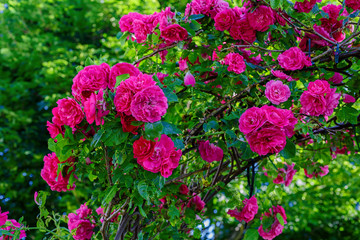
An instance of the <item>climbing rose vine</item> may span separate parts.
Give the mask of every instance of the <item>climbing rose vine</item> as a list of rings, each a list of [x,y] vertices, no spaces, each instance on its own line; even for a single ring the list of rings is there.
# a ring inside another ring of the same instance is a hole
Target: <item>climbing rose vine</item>
[[[45,204],[47,192],[35,193],[35,201],[40,210],[37,227],[43,232],[51,232],[49,221],[53,220],[59,237],[78,239],[165,239],[176,236],[180,239],[197,239],[201,237],[199,227],[213,213],[238,221],[247,239],[273,239],[296,222],[287,212],[291,207],[286,197],[278,192],[290,193],[292,185],[310,178],[317,180],[333,173],[331,167],[339,154],[355,155],[359,152],[358,134],[355,129],[359,126],[359,67],[355,64],[359,57],[359,18],[360,2],[348,0],[341,5],[326,4],[320,0],[303,0],[293,4],[288,1],[244,0],[240,6],[223,0],[194,0],[187,4],[184,14],[169,7],[149,15],[133,12],[120,17],[118,39],[131,63],[121,62],[95,57],[87,59],[84,66],[78,66],[72,82],[71,95],[58,100],[52,111],[52,119],[47,122],[49,154],[43,157],[44,163],[40,176],[45,180],[53,194],[90,189],[91,195],[81,194],[78,209],[60,216],[62,223],[54,214],[51,218]],[[9,212],[0,212],[0,227],[4,234],[0,239],[7,239],[13,233],[24,238],[26,226],[8,217]],[[214,203],[222,205],[222,212],[213,211]]]

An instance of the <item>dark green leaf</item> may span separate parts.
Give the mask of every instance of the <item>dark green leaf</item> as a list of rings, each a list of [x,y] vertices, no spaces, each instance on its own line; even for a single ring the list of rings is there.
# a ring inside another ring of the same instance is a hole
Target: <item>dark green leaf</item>
[[[284,220],[281,214],[279,212],[278,214],[277,212],[276,217],[282,226],[286,225],[285,224]]]
[[[280,152],[281,156],[282,156],[286,159],[292,158],[295,157],[296,153],[296,147],[295,145],[291,140],[287,139],[285,148]]]
[[[148,191],[148,187],[147,183],[143,180],[139,182],[137,186],[138,191],[141,197],[142,197],[147,200],[149,197]]]
[[[168,135],[173,134],[180,134],[181,132],[181,130],[179,129],[174,125],[170,123],[162,121],[161,124],[162,122],[163,127],[162,134]]]
[[[259,236],[258,230],[254,229],[248,229],[248,231],[247,229],[244,237],[244,240],[257,240]]]
[[[159,121],[160,122],[150,123],[145,123],[145,138],[151,140],[155,140],[153,139],[158,138],[160,139],[163,128],[163,126],[161,122]]]

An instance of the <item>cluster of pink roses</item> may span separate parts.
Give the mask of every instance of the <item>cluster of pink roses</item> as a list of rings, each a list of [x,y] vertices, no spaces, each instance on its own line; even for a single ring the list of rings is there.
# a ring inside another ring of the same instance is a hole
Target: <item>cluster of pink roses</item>
[[[250,197],[252,198],[247,199],[245,198],[242,203],[243,203],[244,206],[243,206],[241,211],[240,212],[237,208],[233,210],[228,210],[227,214],[228,214],[233,217],[234,217],[239,221],[241,222],[243,220],[247,223],[254,219],[255,216],[258,212],[258,207],[257,200],[255,196]]]
[[[65,163],[70,164],[64,167],[63,167],[62,171],[60,171],[58,176],[58,167],[59,169],[61,163],[59,160],[54,152],[44,156],[44,166],[42,170],[41,171],[41,176],[47,183],[50,187],[52,191],[58,191],[58,192],[71,190],[75,189],[75,184],[73,184],[73,186],[68,187],[69,183],[69,179],[71,175],[75,170],[74,169],[70,170],[71,169],[71,165],[76,160],[72,157],[71,157],[64,162],[61,162]]]
[[[345,5],[353,9],[354,10],[360,10],[360,2],[357,0],[346,0]]]
[[[223,158],[223,150],[219,147],[209,142],[209,140],[205,141],[199,141],[199,152],[202,159],[210,163],[214,161],[221,161]]]
[[[76,210],[76,214],[71,212],[68,216],[69,220],[68,221],[68,227],[70,231],[70,232],[75,229],[77,230],[73,236],[74,239],[79,240],[90,240],[93,234],[93,229],[95,228],[95,224],[93,219],[92,218],[91,213],[92,215],[92,210],[87,207],[86,203],[81,205],[79,209]]]
[[[239,128],[242,133],[246,134],[246,138],[249,143],[251,150],[261,155],[266,155],[269,153],[278,153],[286,146],[286,137],[292,137],[294,133],[294,127],[298,120],[294,116],[291,110],[281,109],[272,106],[264,105],[262,108],[254,107],[247,109],[241,116],[239,120]]]
[[[336,92],[336,88],[330,88],[330,84],[324,80],[318,80],[309,83],[307,91],[304,91],[300,98],[300,102],[302,107],[301,112],[305,114],[308,114],[312,116],[319,116],[321,115],[330,116],[338,105],[341,94]]]
[[[156,173],[160,172],[163,177],[168,178],[172,173],[175,168],[179,165],[179,161],[182,155],[181,150],[176,150],[173,142],[169,136],[163,134],[158,142],[147,140],[142,137],[134,142],[133,147],[134,158],[136,158],[138,163],[146,170],[151,172]]]
[[[9,212],[1,212],[1,206],[0,208],[0,230],[9,231],[10,231],[11,234],[14,234],[16,229],[20,229],[23,227],[20,223],[13,219],[8,219],[8,216]],[[13,239],[12,237],[3,233],[0,237],[0,240],[8,240]],[[19,239],[25,238],[26,236],[25,230],[20,230]],[[15,231],[12,231],[13,230]]]
[[[116,89],[115,95],[114,102],[117,112],[133,116],[137,121],[148,122],[152,123],[161,120],[161,117],[165,114],[168,107],[167,99],[162,90],[155,82],[150,75],[140,73],[136,76],[132,76],[126,80],[120,83],[120,84]]]
[[[288,187],[291,183],[295,174],[296,174],[297,170],[294,169],[295,163],[294,163],[291,165],[285,164],[285,167],[280,169],[278,169],[278,173],[277,177],[273,180],[273,183],[278,184],[285,184],[286,187]],[[268,173],[265,170],[264,174],[264,175],[268,176]],[[263,169],[266,170],[265,168]]]
[[[229,8],[228,6],[217,13],[214,19],[215,21],[215,28],[220,31],[228,30],[231,36],[236,40],[241,40],[245,43],[253,43],[256,39],[256,31],[264,32],[268,30],[270,25],[273,25],[277,20],[281,26],[286,24],[284,19],[280,16],[271,8],[264,5],[260,5],[253,10],[253,5],[249,0],[243,7],[239,8],[240,7]]]
[[[261,237],[266,240],[271,240],[282,233],[284,226],[280,223],[278,219],[277,214],[280,214],[285,224],[287,223],[286,219],[287,219],[285,211],[283,207],[279,205],[277,206],[273,206],[272,210],[270,207],[269,212],[265,212],[261,217],[262,223],[258,229],[258,231]],[[270,227],[264,229],[263,223],[266,219],[270,219],[273,221]]]
[[[122,17],[119,22],[119,26],[122,32],[126,32],[127,31],[134,34],[135,38],[138,43],[142,43],[146,41],[148,34],[154,33],[155,28],[159,25],[161,39],[165,39],[166,43],[171,43],[177,41],[185,40],[188,36],[186,29],[175,23],[173,23],[177,21],[174,17],[175,13],[171,11],[170,7],[168,7],[159,13],[157,12],[151,15],[143,15],[135,12],[130,13]]]
[[[222,11],[229,8],[229,3],[223,0],[193,0],[192,2],[187,4],[185,11],[185,16],[187,16],[201,14],[208,16],[210,16],[213,20],[217,14]]]
[[[295,9],[299,11],[300,12],[302,12],[309,13],[313,8],[317,2],[321,2],[323,0],[305,0],[302,2],[296,2],[294,8]]]

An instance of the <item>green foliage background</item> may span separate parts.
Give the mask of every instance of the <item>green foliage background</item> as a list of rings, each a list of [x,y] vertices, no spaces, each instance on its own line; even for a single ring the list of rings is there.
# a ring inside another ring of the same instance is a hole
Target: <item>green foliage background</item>
[[[10,211],[10,217],[17,219],[23,216],[29,226],[35,226],[37,210],[33,200],[34,191],[51,190],[39,175],[43,164],[43,156],[48,153],[47,145],[48,133],[46,129],[46,121],[51,119],[51,110],[55,105],[57,99],[70,95],[72,80],[76,73],[75,66],[83,65],[88,57],[105,58],[110,65],[123,61],[132,62],[131,53],[126,47],[121,45],[117,37],[119,31],[118,21],[122,15],[132,11],[150,14],[167,6],[173,6],[179,11],[183,11],[187,1],[97,0],[12,0],[0,5],[0,60],[1,64],[0,73],[0,207],[6,211]],[[352,163],[360,163],[359,156],[351,159],[345,156],[339,156],[341,164],[330,164],[331,171],[329,175],[320,180],[305,179],[302,172],[293,181],[299,180],[288,190],[279,191],[279,196],[287,194],[291,200],[286,207],[289,223],[278,239],[352,239],[360,235],[359,227],[359,189],[358,185],[360,169]],[[227,200],[225,196],[221,201],[214,200],[207,206],[210,222],[204,232],[204,238],[215,234],[216,239],[236,239],[236,231],[237,221],[226,216],[225,209]],[[51,193],[48,199],[49,208],[61,213],[73,211],[89,197],[91,189],[77,190],[67,193]],[[232,189],[245,195],[248,191],[235,183]],[[78,184],[87,185],[86,181]],[[256,186],[260,189],[264,186]]]

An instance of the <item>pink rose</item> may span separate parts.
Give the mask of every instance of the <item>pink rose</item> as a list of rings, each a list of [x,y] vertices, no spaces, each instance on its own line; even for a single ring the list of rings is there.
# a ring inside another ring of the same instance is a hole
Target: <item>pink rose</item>
[[[356,100],[353,96],[346,94],[344,94],[343,98],[343,102],[346,103],[355,103],[356,101]]]
[[[265,93],[266,96],[270,102],[277,105],[283,102],[287,101],[291,94],[290,90],[288,86],[283,84],[281,81],[276,81],[272,80],[266,84],[266,88]]]
[[[217,14],[215,17],[215,29],[219,31],[229,30],[232,25],[234,24],[235,20],[235,15],[232,9],[225,9]]]
[[[255,11],[247,13],[247,17],[249,22],[254,30],[264,32],[268,30],[270,25],[272,25],[275,23],[275,19],[273,14],[273,10],[269,7],[262,5],[259,6],[259,7],[255,9]]]
[[[239,128],[242,133],[247,134],[252,132],[258,129],[264,124],[266,120],[266,116],[264,111],[261,109],[257,107],[253,107],[248,109],[241,115],[241,116],[239,120]]]
[[[295,9],[299,11],[300,12],[302,12],[309,13],[313,8],[317,2],[321,2],[321,0],[305,0],[302,2],[296,2],[294,8]]]
[[[278,56],[278,61],[281,67],[287,70],[297,70],[301,69],[305,66],[311,66],[312,64],[310,58],[305,55],[298,47],[292,47],[284,52]]]
[[[77,214],[71,213],[68,216],[69,221],[68,222],[68,228],[70,232],[75,229],[76,229],[75,233],[73,236],[74,239],[79,240],[90,240],[93,234],[93,230],[95,227],[94,221],[89,219],[91,216],[92,210],[87,208],[86,203],[82,205],[81,205],[80,209],[76,210]]]
[[[285,224],[287,223],[286,219],[287,219],[284,208],[282,206],[278,205],[278,206],[269,209],[269,212],[266,212],[262,215],[261,220],[265,218],[272,218],[273,222],[270,228],[271,229],[263,229],[263,225],[262,223],[258,229],[259,234],[263,239],[267,240],[271,240],[282,233],[284,226],[282,226],[276,216],[278,212],[282,217],[284,221],[284,225]]]
[[[131,76],[136,76],[140,74],[141,72],[135,67],[131,64],[127,63],[118,63],[113,66],[112,67],[110,71],[109,84],[108,83],[109,89],[113,89],[115,87],[116,83],[116,77],[124,74],[128,74]]]
[[[195,77],[189,72],[191,71],[188,71],[185,76],[184,79],[184,85],[186,86],[190,86],[190,84],[193,88],[195,86],[196,82]]]
[[[329,172],[329,170],[328,165],[323,166],[316,162],[314,162],[311,164],[313,167],[313,172],[309,173],[307,169],[308,168],[304,168],[304,172],[307,177],[312,178],[318,178],[320,176],[322,177],[328,174]]]
[[[185,195],[187,195],[189,192],[189,190],[187,186],[188,185],[182,184],[179,189],[179,193]]]
[[[246,16],[243,16],[243,17],[237,20],[231,27],[229,31],[230,35],[236,40],[242,40],[249,43],[253,43],[256,39],[256,33],[254,29],[251,26]]]
[[[325,99],[327,104],[326,105],[326,109],[324,113],[325,116],[329,116],[332,115],[333,112],[336,107],[338,106],[341,95],[340,93],[336,93],[336,88],[332,88],[330,92],[331,93],[326,94]]]
[[[240,74],[245,71],[246,67],[243,57],[240,54],[236,53],[228,53],[224,59],[224,63],[229,66],[228,67],[227,70],[230,71]]]
[[[187,30],[179,25],[177,24],[173,24],[162,29],[161,32],[161,37],[167,41],[171,42],[178,41],[182,41],[187,39],[188,35]]]
[[[133,23],[135,19],[142,20],[144,20],[144,16],[143,15],[136,12],[131,12],[128,14],[123,16],[119,21],[119,26],[122,32],[124,32],[128,31],[134,33],[133,27]]]
[[[214,19],[217,14],[218,13],[228,8],[229,8],[229,4],[226,1],[222,0],[194,0],[189,4],[187,4],[185,11],[185,16],[188,16],[196,14],[203,14],[209,16]]]
[[[100,65],[93,65],[87,66],[76,75],[73,80],[72,90],[72,94],[76,100],[81,101],[86,98],[90,97],[91,93],[97,91],[101,89],[105,90],[108,86],[109,80],[110,67],[107,63],[103,63]]]
[[[156,86],[151,86],[139,92],[135,95],[133,100],[131,103],[131,112],[137,121],[148,122],[152,123],[161,120],[161,117],[165,114],[168,107],[167,100],[163,92],[160,87]]]
[[[278,153],[282,150],[283,150],[286,144],[286,137],[284,132],[281,128],[273,126],[273,127],[270,126],[251,133],[246,136],[246,138],[250,146],[250,149],[254,152],[258,153],[260,155],[266,155],[269,153]]]
[[[324,95],[326,93],[330,93],[330,85],[327,81],[323,80],[317,80],[313,82],[310,82],[308,86],[308,91],[313,94],[322,95]]]
[[[130,111],[131,104],[133,100],[134,96],[134,94],[129,87],[127,81],[124,81],[120,83],[120,84],[116,89],[115,93],[114,104],[116,108],[116,111],[120,113],[124,113],[128,115],[131,115],[131,109]]]
[[[334,19],[337,20],[337,19],[340,15],[340,10],[341,12],[342,6],[340,5],[328,4],[323,7],[322,6],[322,10],[326,13],[328,13],[330,19]],[[347,16],[349,15],[345,7],[344,10],[341,15],[343,16]]]
[[[152,29],[149,28],[149,27],[143,20],[135,19],[133,22],[132,26],[136,41],[139,43],[143,43],[146,41],[147,37],[147,35],[151,33]]]
[[[153,143],[147,140],[141,138],[140,140],[135,141],[133,146],[134,148],[134,158],[135,156],[135,150],[139,154],[144,155],[142,152],[144,148],[146,152],[146,156],[141,156],[140,162],[138,157],[138,163],[146,170],[155,173],[160,172],[163,177],[167,178],[171,176],[172,172],[179,164],[180,159],[182,154],[180,150],[176,150],[173,142],[170,137],[163,134],[160,139],[160,141],[155,143],[155,145],[151,151]],[[150,151],[152,153],[150,156]]]
[[[272,181],[276,184],[285,184],[286,187],[288,187],[292,181],[293,177],[297,171],[297,170],[294,169],[295,163],[291,164],[293,165],[289,165],[285,164],[285,168],[286,169],[282,168],[278,170],[279,172],[277,178]]]
[[[180,58],[179,63],[179,68],[181,71],[185,71],[188,67],[187,64],[187,60],[185,59]]]
[[[338,84],[342,83],[343,79],[343,76],[339,73],[336,72],[333,77],[331,77],[328,81],[335,83],[333,84]]]
[[[356,11],[357,10],[359,10],[360,8],[360,2],[357,0],[346,0],[345,4],[346,6],[351,8]]]
[[[137,158],[138,163],[141,165],[142,165],[143,160],[150,158],[153,155],[156,142],[144,139],[141,135],[140,139],[136,140],[133,144],[133,148],[134,158]]]
[[[223,150],[219,147],[218,147],[211,143],[210,143],[208,139],[207,141],[200,141],[199,144],[199,152],[202,159],[210,163],[214,161],[221,161],[223,158]]]
[[[92,93],[90,97],[86,100],[85,100],[83,104],[84,106],[84,110],[88,123],[91,124],[95,121],[96,125],[103,125],[104,121],[103,117],[107,115],[109,112],[109,110],[106,110],[106,103],[103,97],[103,89],[99,90],[98,94]]]
[[[0,227],[4,225],[6,222],[8,218],[8,213],[10,212],[1,212],[1,206],[0,209]]]
[[[76,127],[74,126],[80,123],[81,123],[84,117],[84,114],[82,110],[80,105],[73,99],[65,98],[66,99],[61,99],[57,101],[58,106],[53,109],[54,117],[57,118],[59,119],[54,121],[53,117],[53,122],[57,124],[58,126],[67,125],[71,127]]]
[[[263,105],[265,106],[261,107],[261,110],[263,110],[266,116],[267,121],[272,124],[278,127],[282,128],[290,124],[289,119],[294,116],[291,110],[289,110],[277,108],[273,106]]]
[[[252,198],[246,199],[246,197],[243,201],[244,206],[240,212],[237,209],[233,210],[228,210],[227,214],[228,214],[233,217],[234,217],[239,221],[241,222],[243,220],[248,223],[252,220],[253,220],[258,211],[258,207],[257,200],[255,196],[250,197]]]
[[[56,124],[50,123],[48,120],[47,122],[47,129],[49,133],[51,138],[55,139],[57,135],[61,133],[62,135],[66,132],[62,129],[62,127]]]
[[[64,167],[62,172],[59,173],[59,176],[57,173],[58,167],[60,164],[60,162],[55,153],[52,153],[45,156],[44,157],[44,166],[42,170],[41,171],[41,177],[47,182],[50,187],[52,191],[59,191],[57,192],[72,190],[76,187],[74,183],[72,187],[68,188],[69,180],[71,173],[75,171],[74,169],[70,171],[69,170],[70,166],[66,166]],[[75,160],[71,157],[64,162],[69,163],[70,163],[74,161]]]
[[[316,94],[314,94],[308,91],[304,91],[300,98],[300,102],[302,107],[302,112],[306,114],[308,114],[312,116],[318,116],[323,115],[326,110],[326,107],[327,103],[324,97]]]
[[[135,94],[139,92],[148,87],[150,87],[156,85],[156,83],[153,79],[151,75],[149,75],[140,73],[136,76],[133,76],[126,80],[125,79],[126,84],[126,88],[127,87],[131,90],[133,94]]]
[[[197,195],[195,197],[191,198],[191,199],[188,203],[187,207],[190,207],[195,206],[195,210],[197,211],[201,211],[203,210],[205,206],[205,202],[200,199],[202,198],[194,193],[193,195]]]

